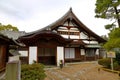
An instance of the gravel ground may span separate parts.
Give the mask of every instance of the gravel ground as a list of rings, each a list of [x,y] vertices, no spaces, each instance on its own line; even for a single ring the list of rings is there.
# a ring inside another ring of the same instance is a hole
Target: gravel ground
[[[78,63],[73,63],[65,65],[66,66],[62,68],[64,69],[61,69],[57,67],[47,68],[46,70],[47,78],[46,76],[45,80],[120,80],[118,74],[105,71],[101,69],[99,71],[99,69],[101,66],[96,63],[98,62],[82,62]]]

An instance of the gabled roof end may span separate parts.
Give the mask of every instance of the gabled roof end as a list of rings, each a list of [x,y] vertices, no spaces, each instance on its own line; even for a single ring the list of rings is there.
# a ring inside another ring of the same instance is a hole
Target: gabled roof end
[[[70,11],[72,11],[72,7],[70,7]]]

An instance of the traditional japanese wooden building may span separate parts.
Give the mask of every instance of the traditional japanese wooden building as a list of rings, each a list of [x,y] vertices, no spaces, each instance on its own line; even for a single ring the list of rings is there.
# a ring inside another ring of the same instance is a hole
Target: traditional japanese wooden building
[[[49,64],[59,65],[60,60],[63,60],[63,62],[68,62],[81,61],[92,60],[96,60],[100,57],[99,49],[102,47],[98,44],[101,43],[103,43],[107,41],[105,40],[96,34],[83,24],[76,16],[72,11],[72,9],[70,9],[65,15],[53,23],[49,25],[48,26],[36,31],[29,33],[26,34],[26,35],[19,37],[18,41],[25,44],[26,45],[24,48],[20,48],[20,51],[19,51],[23,56],[23,60],[27,60],[30,65],[33,61],[34,60],[38,62],[38,63]]]
[[[12,47],[15,47],[15,44],[17,47],[17,42],[15,42],[15,41],[11,39],[6,36],[5,36],[2,34],[0,34],[0,71],[1,71],[5,68],[6,64],[6,62],[8,62],[9,55],[10,56],[12,56],[12,54],[10,54],[9,50],[14,48]]]

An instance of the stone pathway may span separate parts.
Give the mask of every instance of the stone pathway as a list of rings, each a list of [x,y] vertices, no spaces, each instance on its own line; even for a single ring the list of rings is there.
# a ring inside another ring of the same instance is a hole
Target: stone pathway
[[[46,69],[46,72],[47,76],[45,80],[120,80],[118,74],[109,72],[102,70],[98,71],[98,68],[102,67],[95,62],[84,62],[86,63],[82,62],[84,63],[71,64],[67,64],[63,69],[61,69],[57,67],[54,68],[50,68]]]

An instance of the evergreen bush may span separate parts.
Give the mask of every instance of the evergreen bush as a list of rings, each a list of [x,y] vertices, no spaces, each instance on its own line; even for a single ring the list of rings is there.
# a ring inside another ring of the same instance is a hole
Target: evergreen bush
[[[118,63],[120,66],[120,52],[116,52],[116,58],[115,59]]]
[[[30,65],[25,64],[21,66],[21,80],[44,80],[44,79],[46,76],[44,69],[44,65],[42,64],[35,63]]]
[[[102,65],[103,67],[108,68],[110,69],[111,67],[111,59],[109,58],[106,58],[98,60],[98,64]],[[115,59],[113,59],[113,66],[114,70],[120,71],[120,67],[119,62]]]
[[[120,70],[120,66],[118,62],[116,60],[113,64],[114,70]]]
[[[111,62],[110,58],[106,58],[98,60],[98,64],[99,64],[107,68],[110,68]]]

